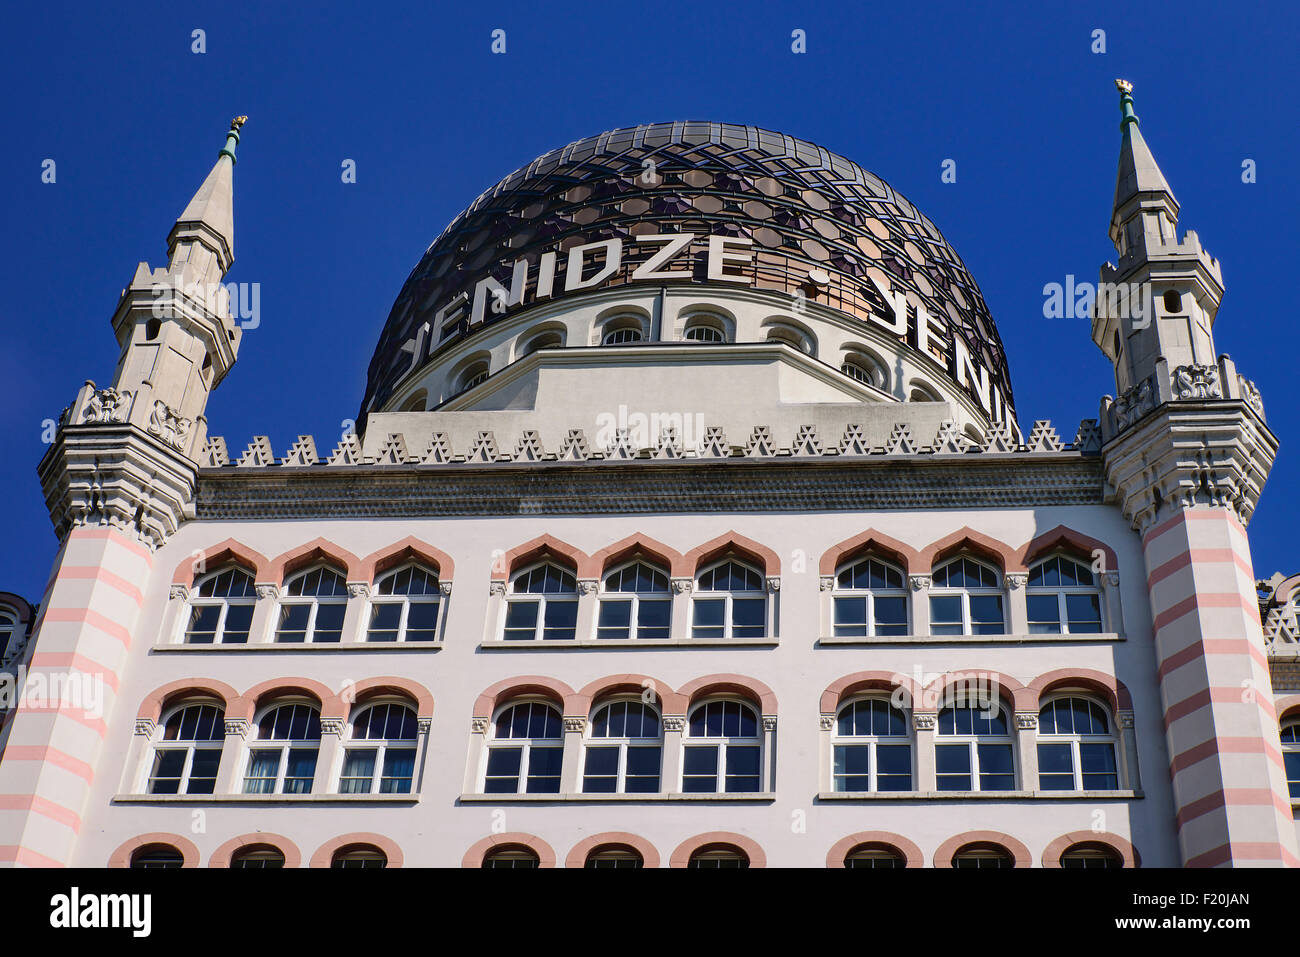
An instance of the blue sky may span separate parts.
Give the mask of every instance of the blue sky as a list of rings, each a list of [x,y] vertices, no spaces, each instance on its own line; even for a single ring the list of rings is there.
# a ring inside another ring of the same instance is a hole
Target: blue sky
[[[367,363],[394,298],[410,269],[449,220],[487,186],[551,148],[606,129],[664,119],[716,119],[768,127],[812,140],[871,169],[928,212],[979,281],[1007,348],[1021,426],[1049,417],[1067,440],[1115,383],[1083,320],[1043,319],[1043,284],[1097,279],[1098,265],[1115,255],[1106,237],[1119,139],[1115,76],[1131,79],[1145,135],[1182,205],[1182,220],[1221,261],[1227,290],[1215,330],[1217,343],[1259,387],[1282,450],[1251,529],[1257,575],[1300,570],[1294,539],[1299,524],[1300,418],[1288,408],[1298,338],[1291,300],[1300,191],[1297,167],[1295,4],[1145,3],[1025,4],[679,3],[345,5],[322,1],[301,12],[270,4],[23,5],[9,8],[0,47],[7,133],[0,168],[5,210],[0,252],[6,348],[0,351],[0,588],[38,599],[57,549],[36,476],[43,420],[56,417],[84,380],[110,381],[118,354],[108,319],[140,260],[165,265],[165,234],[214,161],[231,115],[249,114],[236,171],[236,262],[227,280],[261,283],[261,326],[246,333],[237,365],[208,405],[210,428],[241,450],[255,434],[269,434],[278,455],[302,432],[328,447],[358,407]],[[490,53],[492,30],[506,30],[507,53]],[[794,29],[806,31],[807,54],[790,52]],[[939,180],[943,160],[956,160],[957,182]],[[357,183],[341,182],[343,160],[356,160]],[[56,160],[56,183],[41,183],[43,160]],[[206,31],[206,54],[191,53],[194,29]],[[1090,52],[1095,29],[1106,30],[1106,53]],[[1240,181],[1246,158],[1256,161],[1258,182]]]

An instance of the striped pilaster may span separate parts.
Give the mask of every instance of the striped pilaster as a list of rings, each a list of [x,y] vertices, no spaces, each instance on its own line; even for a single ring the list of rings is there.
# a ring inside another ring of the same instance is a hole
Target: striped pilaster
[[[1181,853],[1184,866],[1300,866],[1254,586],[1255,580],[1245,530],[1229,508],[1198,507],[1182,510],[1151,528],[1143,537],[1159,681]]]
[[[42,611],[34,627],[34,650],[0,767],[0,865],[61,866],[71,862],[88,795],[97,773],[103,770],[108,721],[137,623],[153,559],[148,547],[122,533],[105,527],[81,527],[70,532],[41,605]]]

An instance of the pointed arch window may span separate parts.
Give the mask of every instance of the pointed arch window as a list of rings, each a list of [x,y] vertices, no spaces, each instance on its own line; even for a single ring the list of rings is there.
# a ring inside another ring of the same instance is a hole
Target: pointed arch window
[[[836,574],[834,589],[834,635],[840,637],[899,636],[909,634],[908,611],[908,594],[904,574],[898,567],[874,557],[863,557],[842,566]]]
[[[762,734],[756,712],[748,703],[732,699],[715,699],[697,705],[690,713],[684,747],[683,768],[683,791],[687,793],[738,793],[759,792],[762,788]]]
[[[1100,633],[1103,629],[1101,593],[1093,573],[1088,566],[1065,555],[1055,555],[1035,564],[1030,570],[1026,594],[1029,629],[1031,634]]]
[[[280,599],[279,619],[275,637],[276,643],[335,643],[341,641],[347,598],[347,588],[342,574],[329,565],[319,565],[294,575],[286,584],[284,596]]]
[[[500,710],[493,725],[488,747],[484,787],[484,793],[559,793],[563,755],[561,715],[555,707],[543,701],[524,701],[508,705]]]
[[[153,760],[147,783],[147,794],[213,794],[224,741],[224,710],[216,704],[191,702],[173,709],[163,722],[161,734],[154,748]]]
[[[968,556],[958,556],[934,568],[930,593],[931,631],[933,635],[982,635],[1006,633],[1001,574],[993,568]]]
[[[670,637],[671,601],[669,578],[664,571],[644,561],[635,561],[618,568],[606,575],[602,583],[597,629],[597,637],[601,639],[666,639]]]
[[[376,794],[383,793],[411,793],[416,763],[418,731],[416,714],[412,708],[400,703],[381,702],[364,708],[352,719],[349,744],[346,749],[339,787],[340,793]]]
[[[199,581],[189,602],[189,614],[184,627],[183,640],[185,644],[240,644],[248,642],[256,599],[256,593],[252,576],[240,566],[230,566],[210,573]]]
[[[366,639],[370,642],[431,642],[437,640],[440,616],[441,592],[437,574],[417,563],[409,563],[385,574],[375,585],[370,603],[370,617]]]
[[[562,640],[575,638],[578,604],[577,580],[572,573],[554,564],[542,563],[519,572],[512,578],[508,594],[503,639],[508,640]]]
[[[844,705],[838,713],[833,741],[833,789],[837,792],[912,791],[912,751],[906,715],[883,698],[859,698]]]
[[[267,708],[259,720],[256,740],[250,749],[243,793],[282,794],[311,794],[320,745],[321,730],[318,709],[312,704],[293,702]]]
[[[937,790],[942,791],[1006,791],[1015,789],[1015,775],[1013,759],[1014,744],[1005,707],[999,702],[983,697],[972,697],[958,700],[941,711],[938,718],[935,752]]]
[[[659,714],[653,707],[635,699],[614,701],[599,708],[594,714],[585,751],[583,789],[584,793],[654,793],[659,791],[662,753],[662,728]]]
[[[760,638],[766,636],[767,598],[762,574],[755,568],[735,559],[726,559],[708,567],[697,576],[693,601],[692,636],[696,638]]]
[[[1078,695],[1056,697],[1045,703],[1040,710],[1037,746],[1040,786],[1041,790],[1117,790],[1120,784],[1118,770],[1115,741],[1106,709],[1094,700]]]

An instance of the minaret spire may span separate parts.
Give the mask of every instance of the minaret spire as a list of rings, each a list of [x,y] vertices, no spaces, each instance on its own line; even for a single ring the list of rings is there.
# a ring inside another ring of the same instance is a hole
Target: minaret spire
[[[1121,125],[1122,139],[1110,232],[1110,236],[1121,256],[1141,243],[1150,229],[1156,237],[1171,236],[1178,220],[1179,204],[1142,135],[1132,96],[1133,85],[1126,80],[1116,79],[1115,84],[1120,93]]]
[[[229,270],[234,257],[233,188],[233,166],[236,161],[235,151],[240,139],[240,130],[247,120],[247,116],[237,116],[231,122],[224,146],[219,152],[215,165],[177,220],[168,237],[169,258],[176,259],[178,248],[199,243],[215,257],[216,274],[206,277],[208,281],[217,281]]]

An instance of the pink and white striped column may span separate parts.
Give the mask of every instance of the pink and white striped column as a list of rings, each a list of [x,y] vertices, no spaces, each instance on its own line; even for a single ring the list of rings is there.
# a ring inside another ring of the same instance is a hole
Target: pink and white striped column
[[[63,547],[34,628],[35,649],[0,766],[0,866],[65,866],[71,863],[88,795],[97,773],[117,773],[105,751],[108,721],[137,623],[153,560],[148,547],[123,533],[107,527],[74,528]]]
[[[1255,580],[1246,531],[1230,509],[1193,506],[1155,525],[1143,535],[1161,699],[1169,753],[1179,844],[1184,866],[1300,866],[1254,584]]]

